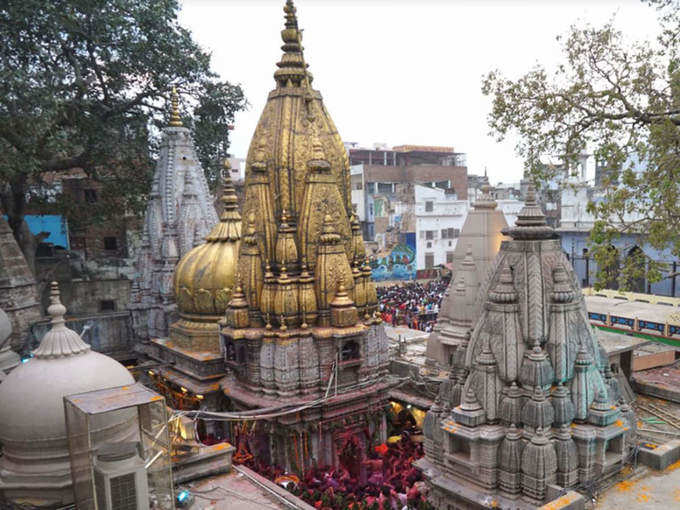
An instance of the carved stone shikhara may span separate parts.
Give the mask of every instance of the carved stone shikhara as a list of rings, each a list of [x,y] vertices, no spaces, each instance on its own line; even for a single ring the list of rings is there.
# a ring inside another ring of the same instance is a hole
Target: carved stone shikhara
[[[173,90],[169,125],[163,129],[163,136],[144,221],[141,244],[136,261],[137,277],[133,283],[129,308],[132,314],[133,327],[136,337],[143,341],[153,338],[167,338],[172,314],[177,310],[172,281],[176,263],[196,245],[200,244],[218,219],[205,176],[197,157],[189,129],[183,126],[179,116],[177,93]]]
[[[438,508],[487,508],[491,497],[495,508],[532,508],[545,502],[548,484],[555,484],[565,488],[593,482],[622,468],[633,440],[634,415],[620,399],[616,381],[609,374],[608,363],[589,324],[579,284],[554,232],[548,225],[530,186],[525,204],[514,227],[504,230],[513,239],[502,243],[491,276],[480,289],[483,305],[468,341],[457,348],[451,379],[442,385],[436,402],[426,415],[424,427],[426,457],[418,462],[431,488],[430,501]]]
[[[458,354],[464,351],[475,323],[481,312],[482,304],[478,301],[479,291],[493,269],[493,263],[503,238],[501,230],[508,226],[503,213],[490,195],[491,189],[489,184],[482,186],[482,195],[472,205],[462,229],[454,251],[454,276],[442,301],[437,323],[427,342],[427,364],[448,368],[462,365],[457,359]],[[459,367],[456,377],[464,376]],[[460,394],[454,402],[460,403]]]

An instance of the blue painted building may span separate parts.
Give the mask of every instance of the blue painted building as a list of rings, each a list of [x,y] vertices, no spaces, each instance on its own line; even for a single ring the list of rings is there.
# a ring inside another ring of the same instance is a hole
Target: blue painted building
[[[35,235],[46,232],[50,235],[41,242],[53,244],[55,247],[59,247],[67,250],[70,249],[67,221],[60,215],[26,215],[25,220],[31,233]],[[5,214],[5,219],[8,217]]]

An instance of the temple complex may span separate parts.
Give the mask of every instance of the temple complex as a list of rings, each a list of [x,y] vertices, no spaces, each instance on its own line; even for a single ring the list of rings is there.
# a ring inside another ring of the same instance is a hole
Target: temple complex
[[[625,490],[606,491],[619,483],[660,484],[662,470],[674,471],[663,498],[678,498],[680,441],[652,443],[643,438],[680,436],[680,415],[634,392],[680,402],[680,365],[673,348],[667,363],[652,349],[653,360],[638,371],[633,351],[643,344],[680,345],[680,318],[670,316],[680,305],[665,303],[662,320],[648,314],[655,303],[597,295],[590,310],[576,274],[530,183],[516,222],[510,227],[486,179],[464,222],[453,253],[452,279],[430,268],[414,282],[388,282],[377,293],[361,225],[353,206],[348,153],[308,69],[294,1],[285,0],[282,55],[245,160],[245,179],[234,182],[228,159],[221,176],[217,213],[188,128],[181,123],[178,93],[173,89],[144,223],[128,313],[116,317],[137,336],[125,366],[98,352],[88,323],[67,317],[56,281],[50,286],[49,325],[41,319],[37,286],[4,218],[0,224],[0,508],[52,508],[73,504],[81,473],[87,470],[94,508],[126,508],[99,500],[113,491],[93,475],[95,467],[121,460],[143,482],[162,477],[169,489],[160,496],[142,492],[127,508],[220,508],[375,509],[499,510],[621,508]],[[87,432],[64,415],[84,394],[113,414],[87,413]],[[132,386],[143,391],[156,410],[143,411],[124,394]],[[27,354],[29,332],[49,328],[36,350]],[[362,188],[377,184],[395,194],[394,183],[361,181]],[[76,462],[78,446],[88,459],[84,466]],[[456,236],[439,229],[450,247]]]
[[[177,92],[172,90],[170,119],[163,131],[157,166],[154,175],[142,232],[142,242],[136,262],[137,277],[133,284],[129,308],[132,314],[133,328],[138,339],[145,341],[151,338],[167,337],[172,314],[176,309],[172,282],[174,268],[180,258],[201,242],[205,236],[217,222],[217,216],[204,172],[198,160],[189,128],[183,126],[179,112],[179,100]]]
[[[241,217],[238,211],[238,202],[230,176],[228,160],[226,160],[222,178],[222,215],[203,242],[186,253],[177,264],[173,275],[172,294],[177,304],[178,319],[170,325],[169,336],[161,338],[152,338],[147,346],[148,354],[164,363],[153,375],[161,375],[164,381],[159,389],[168,396],[174,391],[183,391],[191,398],[199,398],[201,408],[216,410],[222,407],[218,382],[224,375],[224,357],[221,352],[218,323],[222,318],[234,291],[239,250],[241,242]],[[169,382],[172,388],[166,387]]]
[[[486,183],[482,188],[482,195],[473,205],[473,209],[468,213],[454,252],[454,277],[441,304],[436,326],[427,341],[427,357],[430,364],[451,368],[456,364],[456,350],[462,346],[461,352],[464,351],[472,330],[481,311],[482,304],[479,300],[479,290],[489,276],[495,258],[500,247],[503,236],[501,232],[507,225],[504,214],[497,208],[497,204],[490,195],[490,186]],[[458,362],[458,369],[462,368]]]
[[[486,508],[492,499],[494,508],[535,508],[548,500],[551,487],[572,488],[580,484],[592,484],[621,470],[634,443],[635,418],[631,408],[621,400],[617,381],[613,377],[606,358],[589,324],[581,289],[553,231],[536,201],[534,189],[530,188],[515,226],[503,231],[513,239],[502,242],[491,277],[483,284],[484,305],[464,352],[464,370],[458,371],[454,380],[441,385],[439,396],[426,416],[424,428],[426,457],[418,462],[431,487],[430,501],[439,509]]]
[[[285,26],[281,33],[283,55],[274,74],[276,87],[269,95],[252,140],[247,159],[243,215],[244,233],[238,265],[238,282],[221,328],[227,376],[220,384],[232,410],[244,411],[261,408],[299,407],[299,412],[282,414],[259,424],[248,440],[252,455],[300,474],[313,465],[343,465],[357,476],[369,447],[385,439],[385,410],[387,403],[388,345],[379,319],[375,318],[377,299],[359,225],[351,206],[349,163],[342,141],[323,103],[320,93],[312,88],[312,76],[305,63],[295,8],[290,0],[285,5]]]

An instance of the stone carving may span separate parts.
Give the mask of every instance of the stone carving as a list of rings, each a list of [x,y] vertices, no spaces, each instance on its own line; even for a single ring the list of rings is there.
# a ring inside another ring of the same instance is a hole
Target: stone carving
[[[388,341],[380,321],[376,316],[377,296],[359,226],[352,212],[348,156],[319,94],[311,87],[312,78],[305,64],[294,4],[288,0],[285,5],[284,54],[275,72],[276,88],[270,93],[254,135],[246,162],[243,244],[237,261],[248,309],[247,321],[237,322],[238,301],[233,296],[220,330],[227,374],[220,384],[235,409],[290,405],[319,398],[321,404],[284,417],[269,420],[270,436],[261,438],[269,451],[260,452],[268,461],[299,473],[314,464],[337,464],[340,458],[338,432],[384,441],[386,429],[384,409],[387,404]],[[243,364],[235,354],[244,346]]]
[[[17,358],[8,351],[12,348],[18,351],[25,346],[30,348],[30,326],[41,319],[41,315],[38,291],[35,279],[22,253],[6,220],[0,215],[0,306],[8,316],[11,323],[10,337],[5,341],[0,341],[0,370],[4,368],[8,370],[14,366]]]
[[[428,364],[451,367],[456,351],[470,334],[482,307],[478,299],[480,287],[486,280],[502,241],[501,230],[507,226],[505,218],[490,195],[490,186],[486,185],[482,187],[482,196],[473,205],[473,209],[469,212],[454,251],[454,277],[441,304],[438,321],[427,343],[427,352]],[[492,349],[496,349],[495,342],[491,342]],[[462,367],[455,367],[459,372]]]
[[[624,403],[598,342],[587,322],[583,297],[570,265],[535,199],[535,191],[530,186],[525,204],[514,227],[506,229],[512,240],[503,243],[498,254],[494,272],[482,289],[485,303],[468,341],[460,343],[458,350],[465,349],[464,357],[456,353],[453,374],[460,389],[459,394],[442,384],[437,402],[428,413],[425,422],[425,458],[417,462],[431,487],[431,502],[438,508],[484,508],[483,497],[491,492],[498,508],[532,508],[545,502],[549,483],[568,488],[580,483],[592,483],[621,469],[634,442],[634,414]],[[462,402],[455,401],[462,394]]]
[[[171,118],[168,126],[164,128],[162,140],[143,227],[142,241],[136,263],[137,275],[129,306],[132,313],[136,337],[142,341],[152,338],[168,337],[169,317],[175,311],[175,299],[173,295],[172,278],[175,265],[197,242],[201,242],[218,220],[206,179],[197,157],[189,129],[182,126],[177,107],[178,96],[173,89]]]

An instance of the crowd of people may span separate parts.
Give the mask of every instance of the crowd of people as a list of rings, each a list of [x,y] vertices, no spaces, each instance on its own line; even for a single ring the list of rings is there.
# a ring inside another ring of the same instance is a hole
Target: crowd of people
[[[425,483],[422,479],[422,473],[411,464],[424,455],[421,436],[403,432],[399,439],[376,446],[361,463],[362,468],[360,476],[353,476],[345,467],[329,468],[311,468],[301,478],[284,473],[282,469],[256,461],[247,464],[260,474],[284,486],[291,492],[315,508],[321,510],[428,510],[432,508],[427,502],[425,495]]]
[[[408,282],[387,286],[378,287],[377,292],[381,316],[384,322],[393,326],[403,325],[408,327],[426,332],[431,332],[435,324],[440,304],[449,283],[447,279],[438,279],[423,284],[416,282]]]

